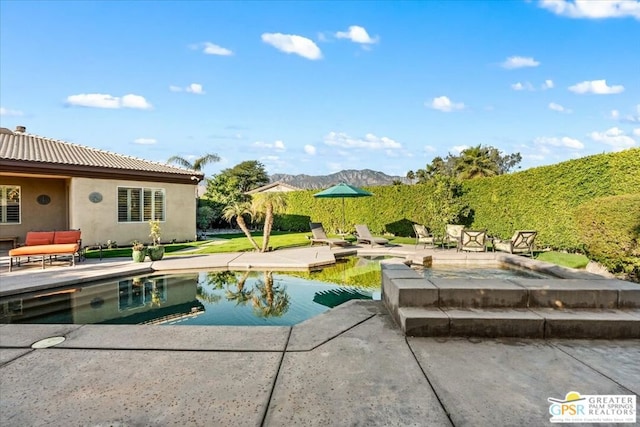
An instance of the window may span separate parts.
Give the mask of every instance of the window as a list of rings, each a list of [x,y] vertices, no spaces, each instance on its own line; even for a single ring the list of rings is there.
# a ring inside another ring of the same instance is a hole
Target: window
[[[143,222],[153,220],[165,221],[165,194],[163,189],[139,188],[132,188],[120,187],[118,190],[118,222]]]
[[[20,186],[14,186],[0,185],[0,224],[20,224]]]

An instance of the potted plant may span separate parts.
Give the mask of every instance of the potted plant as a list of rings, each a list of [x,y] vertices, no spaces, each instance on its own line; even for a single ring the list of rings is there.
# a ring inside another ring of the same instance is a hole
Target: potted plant
[[[138,241],[133,240],[132,245],[132,258],[134,262],[143,262],[145,259],[147,253],[144,244]]]
[[[150,236],[152,240],[152,245],[148,247],[147,251],[149,256],[152,261],[157,261],[162,259],[164,255],[164,246],[160,242],[160,238],[161,232],[160,223],[157,219],[149,221],[150,231]]]

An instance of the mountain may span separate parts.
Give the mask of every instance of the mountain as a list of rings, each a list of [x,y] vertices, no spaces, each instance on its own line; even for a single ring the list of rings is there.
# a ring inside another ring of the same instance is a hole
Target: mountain
[[[319,176],[313,176],[302,174],[298,175],[276,174],[270,176],[271,182],[282,182],[303,189],[320,189],[329,187],[342,182],[359,187],[390,185],[395,181],[399,181],[403,183],[410,183],[405,177],[395,176],[389,176],[382,172],[365,169],[363,170],[344,170],[329,175]]]

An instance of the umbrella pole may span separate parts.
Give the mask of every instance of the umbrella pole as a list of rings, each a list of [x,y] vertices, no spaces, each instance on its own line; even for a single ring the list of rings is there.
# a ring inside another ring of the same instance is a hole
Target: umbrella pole
[[[344,233],[345,228],[344,213],[344,196],[342,199],[342,230],[339,231],[343,233]]]

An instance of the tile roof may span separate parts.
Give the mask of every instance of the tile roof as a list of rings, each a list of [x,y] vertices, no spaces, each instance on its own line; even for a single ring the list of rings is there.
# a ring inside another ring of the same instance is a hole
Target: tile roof
[[[197,176],[199,180],[203,178],[203,173],[162,163],[149,161],[76,144],[25,133],[13,132],[3,128],[0,134],[0,161],[19,162],[23,165],[43,166],[54,167],[58,166],[68,171],[73,170],[74,167],[93,168],[101,170],[110,169],[116,174],[129,171],[138,174],[150,173],[154,175],[163,174],[186,177]]]
[[[265,192],[269,190],[282,192],[302,190],[299,188],[291,185],[280,181],[276,181],[246,192],[245,194],[253,194]],[[276,190],[271,190],[274,189]]]

